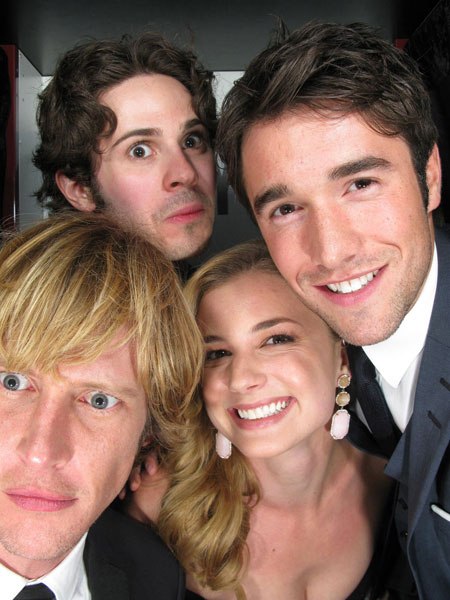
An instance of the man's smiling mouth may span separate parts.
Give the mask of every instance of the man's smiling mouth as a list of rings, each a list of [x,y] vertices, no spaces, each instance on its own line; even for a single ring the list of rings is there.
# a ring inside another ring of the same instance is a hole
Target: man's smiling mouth
[[[378,270],[375,270],[364,275],[360,277],[345,281],[329,284],[328,283],[326,287],[330,290],[335,293],[342,294],[346,294],[350,293],[355,292],[365,287],[368,283],[372,281],[374,277],[378,274]]]

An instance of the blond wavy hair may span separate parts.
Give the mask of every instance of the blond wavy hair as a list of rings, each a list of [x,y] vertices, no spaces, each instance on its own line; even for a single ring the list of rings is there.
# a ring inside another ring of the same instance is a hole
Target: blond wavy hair
[[[111,349],[115,338],[121,337],[116,346],[130,342],[134,354],[137,376],[147,395],[148,411],[146,434],[154,435],[165,449],[176,444],[178,427],[183,421],[186,409],[191,403],[191,397],[198,384],[203,358],[202,341],[192,314],[187,305],[177,276],[170,262],[145,239],[134,233],[123,230],[103,215],[88,213],[62,213],[43,221],[6,241],[0,252],[0,354],[4,368],[18,370],[37,368],[46,372],[56,371],[59,363],[80,364],[93,361],[105,351]]]
[[[247,561],[246,539],[249,531],[250,511],[258,501],[260,495],[259,484],[251,466],[237,448],[233,448],[232,456],[226,460],[219,458],[215,451],[215,431],[207,415],[199,390],[191,405],[189,417],[190,425],[184,440],[168,457],[167,467],[171,475],[171,483],[163,500],[158,522],[159,532],[183,566],[203,586],[215,590],[233,590],[238,600],[246,598],[245,593],[240,583]],[[279,275],[264,243],[257,240],[237,245],[215,256],[198,269],[185,286],[185,296],[196,315],[202,299],[207,292],[248,271],[261,271]]]

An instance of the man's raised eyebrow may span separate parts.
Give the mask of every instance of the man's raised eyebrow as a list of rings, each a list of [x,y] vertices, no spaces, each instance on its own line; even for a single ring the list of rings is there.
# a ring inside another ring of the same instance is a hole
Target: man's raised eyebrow
[[[255,215],[259,215],[263,210],[265,206],[269,204],[279,200],[285,197],[289,194],[289,190],[287,186],[283,184],[278,184],[269,188],[260,194],[256,195],[254,201],[253,208]]]
[[[206,128],[202,121],[198,118],[194,118],[189,120],[184,124],[183,130],[186,131],[190,129],[199,125],[200,125],[206,129]]]
[[[392,165],[389,161],[383,158],[374,156],[368,156],[357,160],[345,163],[333,169],[329,172],[328,177],[331,180],[335,180],[357,174],[366,170],[380,168],[388,168]]]
[[[124,134],[119,138],[115,141],[112,147],[115,147],[125,140],[129,138],[138,136],[143,137],[162,136],[162,130],[159,128],[140,128],[142,129],[137,129],[129,131]]]

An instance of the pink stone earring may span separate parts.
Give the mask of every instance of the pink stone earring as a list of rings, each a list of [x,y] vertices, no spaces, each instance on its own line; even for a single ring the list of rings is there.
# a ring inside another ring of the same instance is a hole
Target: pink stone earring
[[[340,407],[333,416],[331,424],[330,433],[335,440],[342,439],[347,435],[349,429],[350,419],[350,415],[344,407],[350,402],[350,394],[344,390],[349,386],[351,379],[350,373],[342,373],[338,379],[337,384],[340,389],[336,396],[336,404]]]
[[[229,439],[219,431],[216,433],[215,450],[219,457],[223,459],[227,459],[231,456],[232,452],[232,445]]]

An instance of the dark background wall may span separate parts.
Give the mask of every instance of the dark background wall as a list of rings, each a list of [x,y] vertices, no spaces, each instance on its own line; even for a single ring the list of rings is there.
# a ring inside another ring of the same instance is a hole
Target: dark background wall
[[[82,38],[117,36],[125,32],[135,33],[147,27],[156,28],[172,38],[179,36],[185,40],[191,38],[203,61],[213,70],[242,70],[251,57],[265,46],[276,15],[281,16],[292,29],[311,19],[323,19],[344,22],[360,20],[381,27],[387,38],[408,38],[437,2],[432,0],[289,0],[225,0],[209,0],[2,0],[0,12],[0,43],[15,43],[42,75],[51,75],[58,56]]]

